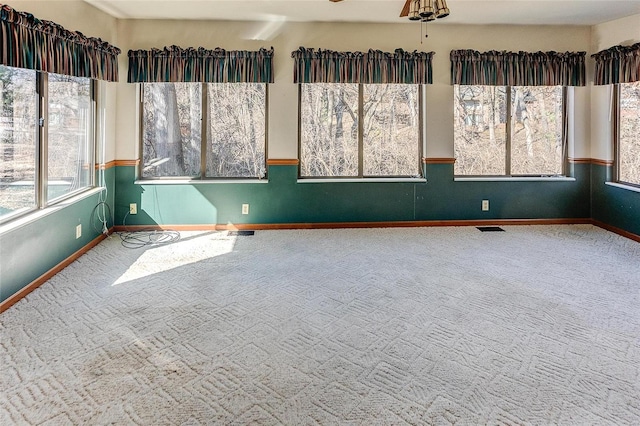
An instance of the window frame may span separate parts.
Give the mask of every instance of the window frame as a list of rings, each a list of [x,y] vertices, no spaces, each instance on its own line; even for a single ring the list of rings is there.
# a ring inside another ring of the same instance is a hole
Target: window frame
[[[365,83],[330,83],[333,84],[357,84],[358,88],[358,134],[357,138],[358,150],[358,174],[353,176],[308,176],[302,175],[302,88],[303,84],[308,84],[312,85],[316,83],[298,83],[298,130],[297,134],[298,140],[298,180],[373,180],[396,179],[424,179],[423,163],[424,151],[424,138],[425,96],[424,92],[425,88],[425,84],[407,84],[405,85],[417,86],[418,94],[418,136],[417,138],[418,150],[417,166],[418,174],[413,176],[405,175],[364,175],[364,124],[362,115],[364,102],[364,89]]]
[[[96,178],[95,174],[98,136],[97,121],[96,123],[98,99],[98,83],[96,79],[88,78],[90,84],[89,97],[89,128],[87,144],[90,149],[88,167],[90,171],[87,185],[48,200],[48,167],[49,141],[48,106],[49,102],[48,81],[49,73],[32,69],[35,73],[35,100],[37,104],[35,122],[31,124],[35,127],[35,173],[34,180],[35,200],[34,205],[17,213],[12,213],[0,218],[0,226],[63,202],[71,198],[95,188]],[[23,68],[0,65],[3,67],[21,69]]]
[[[150,82],[148,83],[137,83],[138,109],[138,165],[136,171],[137,180],[142,181],[146,181],[189,182],[193,181],[202,182],[241,181],[260,180],[268,180],[268,167],[267,163],[268,159],[269,111],[269,83],[264,82],[256,83],[227,83],[230,84],[263,84],[265,88],[264,114],[265,120],[264,127],[265,131],[264,140],[264,164],[262,164],[264,172],[261,176],[252,176],[242,177],[222,176],[212,177],[206,175],[207,165],[207,155],[209,120],[209,107],[208,102],[209,94],[207,88],[208,83],[216,84],[213,82],[191,82],[194,84],[199,84],[201,92],[201,114],[200,118],[201,124],[200,157],[200,162],[199,175],[195,176],[143,176],[144,160],[144,88],[145,84],[154,84]],[[175,82],[157,82],[160,83],[177,83]]]
[[[622,83],[615,83],[613,86],[612,101],[613,105],[612,132],[613,152],[612,177],[612,181],[617,184],[634,188],[640,188],[640,183],[628,182],[620,179],[621,172],[620,167],[621,157],[621,120],[622,116],[621,112],[622,88]]]
[[[505,137],[505,173],[499,175],[457,174],[454,173],[454,179],[479,178],[499,179],[520,178],[555,178],[570,177],[570,170],[568,154],[569,137],[568,132],[569,128],[568,93],[569,86],[561,86],[562,90],[562,103],[561,108],[562,114],[561,133],[562,147],[561,174],[556,175],[544,174],[511,174],[513,124],[512,119],[512,88],[521,86],[501,86],[505,88],[505,104],[506,108]],[[476,85],[485,87],[488,85]],[[456,139],[454,133],[454,145]]]

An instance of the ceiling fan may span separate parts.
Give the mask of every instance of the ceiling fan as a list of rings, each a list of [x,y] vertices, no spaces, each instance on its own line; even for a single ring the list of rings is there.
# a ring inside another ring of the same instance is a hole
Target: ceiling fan
[[[450,11],[445,0],[406,0],[400,14],[400,17],[407,17],[411,20],[431,21],[437,18],[443,18],[449,15]],[[332,2],[339,2],[343,0],[329,0]]]

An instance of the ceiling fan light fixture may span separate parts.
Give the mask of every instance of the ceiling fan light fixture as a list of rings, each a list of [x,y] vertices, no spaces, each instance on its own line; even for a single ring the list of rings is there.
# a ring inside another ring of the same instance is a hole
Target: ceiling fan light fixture
[[[422,19],[427,18],[433,15],[436,11],[434,7],[434,0],[421,0],[420,3],[419,14]]]
[[[426,17],[424,17],[420,20],[423,22],[430,22],[436,20],[436,16],[437,15],[433,14]]]
[[[449,16],[450,12],[449,8],[447,6],[446,0],[435,0],[436,5],[436,9],[435,14],[438,19],[444,18],[448,16]]]
[[[411,0],[408,16],[408,19],[413,21],[420,20],[420,16],[419,12],[420,8],[421,0]]]

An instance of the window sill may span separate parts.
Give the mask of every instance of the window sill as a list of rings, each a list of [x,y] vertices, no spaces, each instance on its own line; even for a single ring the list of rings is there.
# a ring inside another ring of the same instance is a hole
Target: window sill
[[[217,180],[209,179],[211,180],[189,179],[139,179],[134,181],[134,184],[139,185],[199,185],[222,184],[268,184],[268,179],[264,179],[223,179]]]
[[[305,184],[326,183],[360,183],[362,182],[371,183],[425,183],[428,181],[424,178],[381,178],[327,178],[323,179],[313,178],[298,178],[297,183]]]
[[[503,176],[505,177],[498,176],[490,177],[454,177],[454,181],[459,182],[547,182],[551,181],[568,182],[576,181],[576,179],[572,177],[558,176],[523,176],[519,177],[515,176]]]
[[[640,187],[638,187],[621,183],[615,182],[605,182],[605,186],[606,185],[623,189],[631,191],[640,193]]]
[[[54,205],[48,206],[42,209],[34,210],[23,215],[10,220],[0,226],[0,235],[11,231],[41,219],[49,215],[57,212],[81,200],[100,193],[106,189],[98,186],[87,190],[58,202]]]

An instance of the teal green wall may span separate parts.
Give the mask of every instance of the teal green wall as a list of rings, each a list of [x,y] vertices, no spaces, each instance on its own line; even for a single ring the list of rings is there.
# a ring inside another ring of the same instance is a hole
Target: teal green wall
[[[260,224],[350,222],[378,222],[493,219],[576,219],[593,218],[640,236],[640,193],[610,186],[604,184],[611,172],[609,167],[587,164],[574,164],[572,173],[576,181],[454,181],[452,164],[433,164],[425,167],[428,182],[340,182],[298,183],[296,166],[269,166],[269,179],[262,183],[146,184],[135,184],[135,167],[123,166],[107,169],[105,174],[108,190],[108,203],[114,214],[113,225],[122,225],[126,215],[126,225],[169,225]],[[91,195],[41,218],[2,234],[0,246],[1,271],[0,301],[4,301],[100,235],[91,225],[91,215],[98,202],[98,195]],[[129,203],[138,203],[138,215],[127,215]],[[482,212],[480,208],[482,198],[490,200],[490,212]],[[75,225],[83,223],[83,237],[75,240]],[[241,215],[242,203],[250,203],[250,215]]]
[[[91,221],[92,212],[98,201],[98,195],[94,194],[77,202],[64,206],[52,213],[3,233],[0,237],[0,302],[5,300],[26,286],[80,249],[88,244],[100,234],[93,229]],[[108,202],[113,210],[115,196],[114,184],[115,176],[115,168],[105,170],[105,178],[108,190]],[[75,239],[75,226],[82,223],[82,238]]]
[[[117,167],[115,224],[122,225],[126,215],[126,225],[242,224],[311,223],[497,219],[569,219],[590,217],[589,165],[575,165],[575,181],[502,181],[456,182],[453,178],[453,164],[435,164],[426,166],[428,182],[339,182],[297,183],[297,166],[270,166],[268,183],[146,184],[135,184],[135,167]],[[138,216],[127,215],[129,203],[138,203]],[[481,212],[481,199],[490,199],[490,212]],[[250,215],[241,215],[241,206],[244,202],[250,204]]]
[[[592,211],[591,215],[593,219],[597,220],[624,230],[640,236],[640,192],[637,192],[604,184],[612,176],[612,167],[600,165],[591,164]]]

